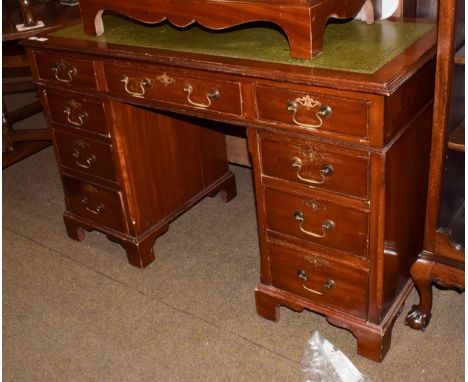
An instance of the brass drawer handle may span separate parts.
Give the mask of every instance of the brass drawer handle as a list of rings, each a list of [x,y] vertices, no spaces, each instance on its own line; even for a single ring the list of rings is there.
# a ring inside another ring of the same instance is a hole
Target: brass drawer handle
[[[302,287],[306,290],[314,294],[321,295],[325,295],[326,291],[334,288],[336,285],[335,281],[331,279],[326,280],[324,284],[322,284],[322,289],[326,290],[324,292],[313,289],[310,288],[305,285],[308,279],[306,271],[303,269],[298,269],[296,273],[298,278],[302,280],[303,280]]]
[[[216,100],[220,98],[220,93],[218,89],[212,89],[206,94],[206,98],[208,102],[205,104],[200,103],[192,101],[190,97],[193,91],[193,87],[189,84],[185,84],[184,87],[184,92],[187,93],[187,101],[192,105],[196,107],[203,108],[209,108],[211,105],[212,100]]]
[[[151,87],[151,80],[147,78],[145,78],[139,82],[139,86],[141,90],[140,92],[134,92],[129,89],[128,86],[130,80],[128,76],[127,75],[123,75],[121,81],[122,82],[124,83],[125,87],[125,91],[129,94],[136,97],[143,97],[147,88]]]
[[[333,174],[333,166],[330,164],[324,164],[319,172],[321,177],[321,180],[315,180],[307,178],[302,177],[300,173],[302,169],[303,165],[303,164],[302,160],[298,157],[297,158],[296,156],[291,159],[291,163],[292,167],[296,169],[296,175],[298,179],[307,183],[312,184],[323,184],[326,180],[326,178],[332,176]]]
[[[287,110],[293,114],[292,119],[295,124],[299,126],[311,129],[316,129],[320,128],[323,124],[323,119],[331,116],[332,112],[331,106],[323,105],[318,101],[314,99],[308,95],[304,96],[305,97],[295,99],[294,101],[290,100],[286,102]],[[297,121],[295,117],[300,105],[305,107],[308,110],[313,109],[311,108],[319,107],[319,111],[317,111],[315,115],[319,122],[316,124],[309,124]]]
[[[67,121],[71,124],[75,126],[81,127],[84,123],[84,118],[85,120],[88,116],[88,114],[87,112],[83,112],[78,115],[78,121],[75,121],[71,119],[71,110],[67,105],[63,111],[64,113],[67,117]]]
[[[81,201],[85,206],[86,210],[93,214],[97,215],[101,213],[104,209],[104,204],[100,203],[99,202],[96,206],[96,209],[92,209],[88,207],[88,205],[89,201],[87,196],[84,196],[81,200]]]
[[[54,73],[55,79],[56,79],[60,82],[66,83],[70,83],[73,81],[73,77],[77,75],[77,68],[66,62],[62,60],[61,60],[52,67],[52,69]],[[58,73],[60,68],[66,72],[66,78],[61,78]]]
[[[80,152],[79,150],[75,148],[73,151],[72,155],[75,159],[75,164],[78,166],[82,168],[89,169],[92,165],[92,164],[96,162],[96,156],[93,154],[89,155],[86,159],[86,162],[84,163],[79,162]]]
[[[327,232],[332,230],[335,228],[335,224],[332,220],[328,219],[326,219],[323,223],[321,227],[322,229],[322,233],[315,233],[307,230],[303,228],[304,218],[304,213],[301,211],[295,211],[293,215],[294,219],[300,222],[299,229],[304,233],[310,236],[318,238],[322,238],[326,236]]]

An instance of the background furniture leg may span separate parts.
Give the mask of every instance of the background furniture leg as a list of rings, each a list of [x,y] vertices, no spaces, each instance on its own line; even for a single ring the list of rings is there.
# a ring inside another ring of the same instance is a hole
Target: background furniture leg
[[[420,330],[425,331],[425,329],[428,325],[431,317],[432,299],[432,289],[431,285],[433,281],[431,277],[432,270],[434,265],[434,261],[420,258],[412,265],[410,272],[419,294],[420,302],[418,305],[413,305],[405,320],[405,324],[416,330]]]

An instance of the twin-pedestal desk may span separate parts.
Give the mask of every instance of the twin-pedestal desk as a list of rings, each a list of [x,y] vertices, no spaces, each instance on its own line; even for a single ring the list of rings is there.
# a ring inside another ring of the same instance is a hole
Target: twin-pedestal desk
[[[81,24],[25,43],[52,134],[65,195],[65,224],[70,238],[83,241],[85,230],[98,230],[124,247],[130,263],[142,268],[154,260],[153,246],[157,237],[164,233],[172,220],[207,195],[221,194],[226,202],[236,195],[235,180],[227,165],[225,139],[219,128],[228,123],[246,128],[254,175],[261,263],[260,283],[255,292],[258,314],[276,321],[280,304],[298,311],[308,309],[325,316],[330,323],[349,330],[356,336],[359,354],[379,362],[389,350],[392,326],[413,284],[408,271],[422,247],[425,200],[430,144],[434,76],[435,31],[431,25],[388,21],[370,25],[354,22],[327,26],[324,54],[311,61],[290,59],[287,41],[277,29],[251,28],[217,34],[194,28],[182,31],[167,26],[149,27],[108,16],[104,38],[85,36]]]

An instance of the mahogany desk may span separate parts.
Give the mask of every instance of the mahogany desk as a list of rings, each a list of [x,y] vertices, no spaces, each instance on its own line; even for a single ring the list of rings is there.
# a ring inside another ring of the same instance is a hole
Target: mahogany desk
[[[202,198],[223,191],[226,202],[236,195],[235,181],[227,166],[224,136],[217,129],[227,123],[246,127],[254,174],[261,259],[260,283],[255,292],[258,314],[276,321],[280,304],[301,312],[305,308],[326,316],[330,323],[350,330],[357,339],[359,354],[380,362],[389,349],[392,325],[413,285],[409,270],[422,246],[424,213],[430,143],[433,94],[435,29],[429,24],[382,22],[370,26],[357,22],[328,26],[325,37],[325,52],[314,61],[290,59],[286,38],[276,30],[263,28],[243,29],[225,34],[214,34],[195,29],[180,31],[167,26],[147,27],[112,17],[107,19],[105,38],[85,36],[80,25],[26,42],[33,71],[47,115],[64,188],[66,207],[64,218],[69,236],[82,241],[85,230],[97,229],[124,246],[131,264],[144,267],[154,260],[153,243],[175,217]]]

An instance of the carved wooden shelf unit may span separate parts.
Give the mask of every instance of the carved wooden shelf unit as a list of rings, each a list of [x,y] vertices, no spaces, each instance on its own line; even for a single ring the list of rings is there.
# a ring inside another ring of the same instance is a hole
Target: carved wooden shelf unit
[[[209,29],[220,30],[247,23],[262,21],[270,22],[279,26],[287,36],[290,44],[291,56],[297,58],[313,58],[322,52],[324,31],[327,21],[330,17],[343,19],[355,16],[363,5],[366,0],[206,0],[80,0],[80,8],[85,31],[88,34],[101,35],[105,32],[102,17],[103,11],[113,11],[147,23],[156,23],[166,20],[177,27],[184,27],[197,23]]]
[[[465,241],[464,232],[465,223],[464,154],[465,149],[464,118],[464,0],[441,0],[439,4],[438,39],[435,93],[431,158],[425,231],[424,249],[411,269],[411,274],[420,295],[420,303],[412,308],[406,318],[406,323],[414,329],[425,330],[431,318],[432,296],[432,284],[464,290],[464,274],[465,262],[464,245]]]

